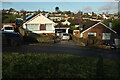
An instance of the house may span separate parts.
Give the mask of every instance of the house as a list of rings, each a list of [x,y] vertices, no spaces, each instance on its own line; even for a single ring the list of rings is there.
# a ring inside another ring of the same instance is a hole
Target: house
[[[53,21],[58,21],[65,20],[64,17],[65,16],[49,16],[49,19]]]
[[[86,22],[88,23],[84,23],[83,27],[80,32],[80,37],[86,39],[92,36],[93,36],[100,40],[101,41],[105,41],[112,40],[113,42],[114,38],[115,34],[116,36],[116,31],[115,31],[101,22]]]
[[[48,34],[55,34],[55,28],[54,27],[55,23],[46,17],[41,14],[37,14],[39,15],[32,15],[29,17],[27,17],[27,19],[25,23],[24,22],[23,27],[26,31],[27,32],[31,32],[41,34],[43,33]]]

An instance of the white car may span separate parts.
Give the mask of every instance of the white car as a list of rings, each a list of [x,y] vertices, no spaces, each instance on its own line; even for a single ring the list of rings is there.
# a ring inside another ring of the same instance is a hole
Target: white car
[[[70,39],[70,35],[67,33],[62,33],[61,38],[63,40],[69,40]]]
[[[14,27],[11,25],[4,25],[2,29],[0,30],[10,32],[14,32]]]

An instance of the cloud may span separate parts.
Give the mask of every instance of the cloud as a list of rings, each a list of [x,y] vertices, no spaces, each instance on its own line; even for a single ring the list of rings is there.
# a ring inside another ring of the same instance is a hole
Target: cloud
[[[112,10],[118,8],[117,4],[115,3],[107,3],[107,4],[99,8],[99,10]]]
[[[98,8],[99,12],[104,12],[113,13],[117,13],[118,11],[118,3],[116,2],[110,2],[105,5]]]

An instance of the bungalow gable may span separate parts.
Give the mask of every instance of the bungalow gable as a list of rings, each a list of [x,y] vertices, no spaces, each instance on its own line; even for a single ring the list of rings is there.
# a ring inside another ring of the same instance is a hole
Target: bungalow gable
[[[35,16],[28,20],[23,24],[23,28],[26,29],[27,32],[32,31],[30,32],[39,33],[55,33],[55,28],[54,27],[55,23],[46,17],[41,14],[39,14]]]
[[[113,40],[114,37],[117,32],[112,29],[101,22],[99,22],[86,29],[81,32],[80,36],[83,38],[88,38],[90,36],[94,36],[101,40]]]

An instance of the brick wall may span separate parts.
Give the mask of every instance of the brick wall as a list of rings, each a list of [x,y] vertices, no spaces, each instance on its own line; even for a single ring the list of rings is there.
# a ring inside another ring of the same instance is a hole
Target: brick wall
[[[109,29],[104,26],[105,25],[99,24],[94,27],[83,33],[83,38],[88,38],[88,32],[95,32],[96,33],[96,37],[101,40],[102,40],[102,33],[111,33],[111,40],[113,40],[115,33]]]

